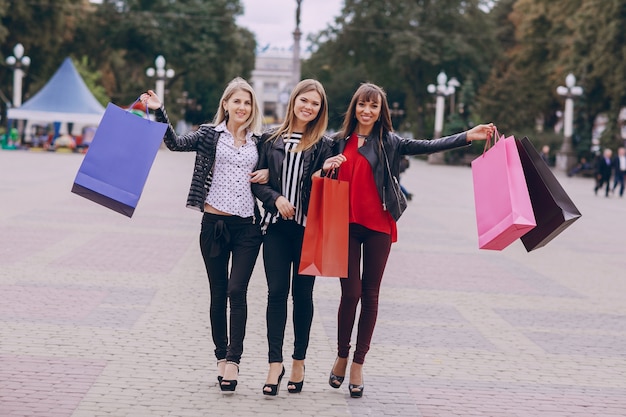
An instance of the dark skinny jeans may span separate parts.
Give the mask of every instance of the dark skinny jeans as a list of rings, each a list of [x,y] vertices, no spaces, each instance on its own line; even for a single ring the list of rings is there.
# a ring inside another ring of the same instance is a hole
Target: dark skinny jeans
[[[215,355],[218,360],[225,359],[239,364],[243,350],[243,344],[247,319],[247,289],[259,251],[262,240],[260,229],[258,225],[254,224],[252,218],[243,218],[236,216],[222,216],[206,213],[203,217],[200,238],[200,246],[208,276],[210,291],[210,320],[213,341],[215,345]],[[230,302],[230,339],[228,335],[227,306]],[[232,259],[230,273],[228,269],[231,255]]]
[[[338,357],[345,358],[349,357],[351,335],[356,318],[356,312],[359,301],[361,302],[361,308],[357,331],[356,348],[353,358],[354,363],[363,364],[370,345],[378,313],[378,302],[381,282],[391,247],[391,235],[375,231],[351,222],[349,232],[349,251],[348,278],[340,279],[342,294],[338,314]],[[361,275],[361,246],[363,250],[363,271]]]
[[[287,302],[291,283],[293,306],[294,350],[292,358],[296,360],[305,360],[308,346],[311,326],[314,311],[313,302],[313,288],[316,277],[298,274],[303,237],[304,227],[293,221],[279,219],[277,223],[269,225],[263,240],[263,257],[268,289],[268,301],[266,313],[267,333],[270,363],[284,361],[282,352],[287,316]]]

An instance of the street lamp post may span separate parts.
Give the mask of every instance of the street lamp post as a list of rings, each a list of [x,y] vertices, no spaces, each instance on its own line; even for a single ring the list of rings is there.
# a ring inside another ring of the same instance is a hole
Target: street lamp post
[[[13,52],[15,54],[6,58],[6,63],[14,71],[13,86],[13,107],[16,108],[21,106],[22,102],[22,83],[24,75],[24,70],[22,69],[29,66],[31,62],[30,57],[24,55],[24,49],[23,44],[19,43],[15,45]]]
[[[162,103],[164,103],[165,87],[165,80],[174,77],[175,73],[173,69],[165,69],[166,60],[162,55],[158,55],[155,60],[155,65],[156,69],[151,67],[146,70],[146,75],[149,77],[156,77],[156,93]]]
[[[296,0],[297,5],[296,14],[296,26],[293,35],[294,44],[293,49],[293,61],[292,80],[292,84],[294,88],[300,81],[301,75],[300,52],[300,41],[302,33],[300,29],[300,22],[301,6],[302,0]]]
[[[13,49],[14,55],[6,57],[6,64],[13,70],[13,98],[12,106],[16,108],[20,107],[22,103],[22,90],[23,78],[25,73],[25,69],[30,65],[31,61],[30,57],[24,55],[24,48],[22,44],[18,42]],[[21,119],[17,124],[18,133],[20,138],[22,137],[23,123]],[[6,134],[8,139],[10,136],[10,127],[9,125]]]
[[[445,107],[445,97],[454,94],[456,88],[455,84],[459,84],[456,78],[452,78],[449,83],[445,73],[442,70],[437,77],[437,85],[431,84],[426,87],[429,93],[436,95],[436,100],[435,123],[433,139],[439,138],[442,136]],[[442,152],[437,152],[439,153],[430,154],[427,161],[432,164],[444,164],[444,158]]]
[[[571,73],[566,76],[565,82],[566,86],[558,86],[556,90],[559,95],[565,97],[564,124],[564,139],[560,150],[557,154],[556,165],[559,170],[567,171],[575,164],[577,160],[572,143],[573,125],[574,98],[582,95],[583,91],[582,87],[576,85],[576,77]]]

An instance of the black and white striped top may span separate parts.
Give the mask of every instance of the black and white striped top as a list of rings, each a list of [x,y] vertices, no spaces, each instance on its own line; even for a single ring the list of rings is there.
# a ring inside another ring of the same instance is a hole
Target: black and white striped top
[[[284,138],[285,150],[285,156],[282,166],[282,194],[289,202],[295,206],[295,216],[293,220],[302,226],[306,226],[306,216],[301,204],[302,198],[301,192],[302,186],[303,160],[303,152],[294,152],[293,150],[299,145],[301,137],[301,133],[292,133],[291,138]],[[276,223],[280,215],[279,211],[274,214],[268,211],[264,214],[262,223],[262,230],[265,231],[270,224]]]

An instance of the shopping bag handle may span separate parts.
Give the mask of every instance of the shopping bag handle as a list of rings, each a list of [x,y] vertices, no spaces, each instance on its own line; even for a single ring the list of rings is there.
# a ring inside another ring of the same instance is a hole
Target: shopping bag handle
[[[329,170],[324,171],[322,168],[320,175],[320,176],[324,178],[334,179],[338,179],[338,169],[334,167]]]
[[[140,101],[140,97],[138,97],[131,105],[128,109],[127,111],[130,112],[136,104]],[[145,111],[146,117],[144,117],[149,119],[149,109],[147,104],[146,102]]]
[[[492,146],[496,146],[495,145],[498,140],[504,139],[504,135],[501,135],[496,128],[494,131],[493,140],[493,144],[492,141],[492,137],[488,137],[485,143],[483,151],[483,156]]]

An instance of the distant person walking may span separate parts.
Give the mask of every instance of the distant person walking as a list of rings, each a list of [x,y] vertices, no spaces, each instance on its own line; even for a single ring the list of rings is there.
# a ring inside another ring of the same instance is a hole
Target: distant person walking
[[[254,171],[258,158],[258,137],[253,134],[261,130],[261,114],[255,94],[251,86],[242,78],[236,78],[229,83],[224,92],[212,124],[202,124],[198,130],[178,137],[170,124],[163,140],[171,151],[196,152],[196,157],[187,206],[203,213],[200,236],[200,248],[208,276],[210,293],[210,322],[218,369],[217,377],[222,391],[232,393],[236,389],[247,319],[247,288],[259,251],[262,239],[259,223],[260,216],[256,201],[251,190],[251,184],[267,181],[267,171]],[[155,112],[157,120],[169,124],[169,120],[160,100],[152,90],[141,95],[140,100]],[[228,305],[230,303],[230,314],[227,320]]]
[[[495,128],[492,124],[479,125],[466,132],[434,140],[419,140],[403,138],[393,133],[389,108],[385,92],[378,86],[367,83],[361,85],[353,95],[344,119],[342,128],[336,137],[335,156],[332,166],[340,166],[338,178],[349,182],[349,244],[348,277],[340,280],[341,288],[341,297],[338,315],[337,357],[330,373],[329,383],[332,388],[339,388],[342,384],[346,374],[352,332],[356,319],[357,306],[362,303],[357,327],[356,346],[349,374],[349,392],[351,397],[362,397],[364,390],[363,366],[371,341],[377,317],[380,287],[392,242],[398,240],[396,223],[403,211],[399,199],[399,192],[394,184],[399,176],[401,155],[426,154],[466,146],[474,140],[485,140],[493,135]],[[393,384],[391,375],[388,383]]]
[[[552,166],[552,162],[550,154],[550,148],[548,145],[544,145],[541,150],[540,156],[548,166]]]
[[[602,155],[598,157],[596,161],[595,170],[596,183],[594,191],[597,196],[599,190],[604,186],[605,188],[605,197],[609,197],[610,185],[610,181],[613,169],[612,152],[611,148],[605,148]]]
[[[403,174],[409,167],[410,166],[410,162],[409,158],[405,155],[404,154],[400,160],[399,169],[399,174]],[[401,182],[401,178],[399,176],[398,180],[400,188],[402,192],[408,201],[412,201],[413,194],[408,191],[403,185]]]
[[[624,181],[626,174],[626,148],[620,147],[617,152],[618,154],[615,158],[613,162],[614,174],[614,182],[612,192],[614,192],[618,185],[620,186],[619,195],[621,197],[623,197],[624,191],[625,186]]]

